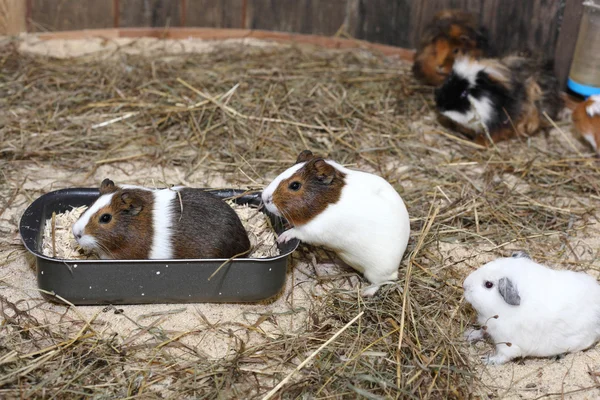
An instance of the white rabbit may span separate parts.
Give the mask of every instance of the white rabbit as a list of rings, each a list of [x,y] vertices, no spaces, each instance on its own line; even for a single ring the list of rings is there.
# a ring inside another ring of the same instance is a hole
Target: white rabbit
[[[495,344],[496,354],[485,359],[488,364],[502,364],[514,358],[530,356],[545,357],[584,350],[590,347],[600,339],[600,286],[595,279],[586,273],[563,270],[554,270],[534,262],[522,253],[516,253],[513,257],[494,260],[471,273],[465,280],[463,286],[466,299],[478,313],[478,323],[483,326]],[[469,334],[469,339],[476,340],[482,338],[484,331],[480,330]]]
[[[335,251],[342,260],[360,272],[375,285],[363,291],[364,296],[372,296],[383,282],[397,279],[399,267],[409,239],[410,225],[408,212],[398,192],[384,179],[375,175],[346,168],[335,162],[314,156],[310,151],[304,150],[298,157],[296,164],[279,175],[262,193],[263,202],[271,213],[285,217],[293,227],[282,234],[278,240],[284,242],[296,238],[307,243],[326,247]]]

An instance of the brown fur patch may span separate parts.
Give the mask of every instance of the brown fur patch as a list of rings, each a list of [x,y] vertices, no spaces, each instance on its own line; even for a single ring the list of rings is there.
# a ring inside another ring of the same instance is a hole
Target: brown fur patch
[[[513,86],[511,80],[511,72],[509,68],[497,59],[483,59],[478,61],[481,65],[485,66],[485,71],[488,75],[490,79],[495,81],[503,86],[509,90],[509,91],[513,89]]]
[[[457,57],[467,55],[477,58],[487,55],[487,46],[482,45],[480,29],[473,14],[457,10],[443,10],[436,15],[430,25],[427,26],[415,55],[413,70],[414,76],[426,84],[439,86],[449,74]]]
[[[148,259],[153,239],[152,212],[154,202],[152,192],[138,189],[124,189],[118,188],[114,193],[111,203],[101,209],[93,215],[85,229],[85,233],[93,236],[102,249],[110,258],[119,259]],[[111,220],[107,223],[100,223],[100,217],[104,214],[111,214]]]
[[[280,183],[273,195],[273,202],[287,220],[296,227],[307,223],[326,209],[329,204],[334,204],[339,201],[342,189],[345,184],[345,174],[336,169],[321,158],[313,157],[305,165],[293,175]],[[299,190],[294,190],[289,186],[294,183],[300,183]]]
[[[556,118],[560,109],[564,104],[558,92],[558,84],[548,63],[543,58],[527,56],[513,55],[498,59],[488,59],[478,61],[486,66],[485,70],[491,80],[505,87],[511,94],[511,105],[515,105],[510,115],[505,115],[501,123],[490,129],[490,135],[493,141],[497,142],[517,136],[531,136],[542,130],[553,126],[542,113],[546,112],[550,118]],[[480,134],[475,140],[479,144],[489,146],[489,140],[485,134]]]
[[[600,144],[600,115],[595,115],[591,117],[587,114],[586,108],[594,102],[591,98],[577,105],[572,115],[572,119],[575,130],[579,135],[591,135],[593,136],[597,146]],[[593,149],[598,152],[598,148],[597,147]]]

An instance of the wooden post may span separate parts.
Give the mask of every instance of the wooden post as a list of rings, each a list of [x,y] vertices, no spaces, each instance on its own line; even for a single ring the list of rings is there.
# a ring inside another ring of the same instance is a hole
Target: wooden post
[[[555,72],[559,80],[562,89],[565,87],[574,53],[578,35],[583,9],[582,0],[566,0],[563,18],[559,34],[555,51]]]
[[[22,0],[0,0],[0,35],[15,35],[26,31],[26,1]]]

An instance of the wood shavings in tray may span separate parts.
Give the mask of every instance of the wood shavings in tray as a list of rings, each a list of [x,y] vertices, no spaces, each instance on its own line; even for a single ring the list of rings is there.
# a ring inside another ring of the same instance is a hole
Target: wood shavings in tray
[[[261,258],[278,256],[280,254],[277,246],[275,233],[267,216],[255,208],[247,204],[240,205],[228,200],[228,203],[236,212],[248,234],[252,248],[251,258]]]
[[[54,223],[51,218],[46,221],[43,237],[42,252],[45,256],[60,259],[98,259],[97,254],[85,254],[76,241],[71,230],[73,225],[88,207],[83,206],[54,215]],[[267,215],[248,205],[239,205],[232,202],[227,203],[235,210],[248,234],[253,250],[249,258],[260,258],[271,257],[279,255],[279,250],[276,244],[276,237]],[[54,224],[54,241],[52,234]]]
[[[72,233],[72,226],[78,220],[80,216],[88,207],[82,206],[67,211],[63,213],[54,214],[54,223],[51,218],[47,220],[44,229],[42,248],[42,253],[46,256],[59,259],[99,259],[97,255],[84,253],[76,241]]]

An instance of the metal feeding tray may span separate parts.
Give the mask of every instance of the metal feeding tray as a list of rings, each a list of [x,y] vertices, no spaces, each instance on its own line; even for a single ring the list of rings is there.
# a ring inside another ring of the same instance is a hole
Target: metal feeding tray
[[[74,207],[91,205],[99,196],[99,190],[90,188],[73,188],[54,191],[41,196],[28,207],[20,220],[20,232],[24,245],[36,258],[38,288],[49,293],[41,292],[47,300],[60,301],[53,293],[77,305],[212,302],[255,302],[269,298],[277,294],[285,284],[288,257],[297,248],[299,241],[294,240],[279,246],[280,256],[265,258],[238,258],[227,263],[209,281],[210,277],[227,259],[124,260],[61,260],[45,256],[42,251],[44,225],[54,212],[61,213]],[[260,193],[245,194],[240,190],[210,190],[220,198],[234,198],[237,204],[260,205]],[[267,213],[278,235],[284,230],[283,220]]]

